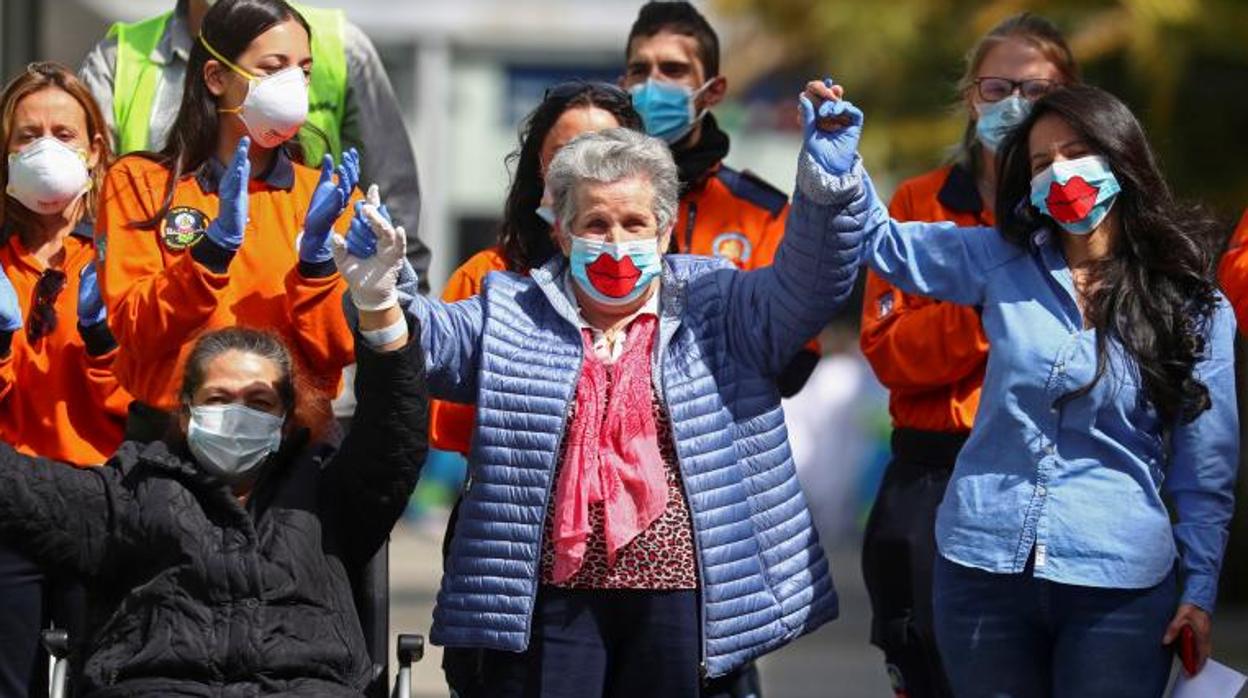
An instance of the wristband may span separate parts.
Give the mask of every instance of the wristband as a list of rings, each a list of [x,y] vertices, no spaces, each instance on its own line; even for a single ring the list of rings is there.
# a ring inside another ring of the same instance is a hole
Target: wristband
[[[400,317],[400,319],[386,327],[374,330],[360,330],[361,335],[372,347],[379,348],[392,343],[402,338],[408,329],[407,321],[405,317]]]

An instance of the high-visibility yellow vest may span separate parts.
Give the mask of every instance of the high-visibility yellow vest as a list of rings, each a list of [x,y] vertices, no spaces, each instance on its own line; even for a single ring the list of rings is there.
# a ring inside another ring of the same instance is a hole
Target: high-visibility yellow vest
[[[118,135],[118,154],[148,149],[151,115],[161,68],[149,58],[161,38],[173,12],[168,12],[136,23],[114,23],[108,34],[117,40],[117,56],[113,85],[113,113]],[[347,80],[347,66],[344,47],[345,16],[341,10],[295,6],[312,28],[311,48],[313,64],[309,87],[309,109],[307,123],[323,132],[335,159],[341,155],[341,125],[344,117]],[[300,133],[306,162],[316,164],[326,151],[325,144],[312,130],[304,128]]]

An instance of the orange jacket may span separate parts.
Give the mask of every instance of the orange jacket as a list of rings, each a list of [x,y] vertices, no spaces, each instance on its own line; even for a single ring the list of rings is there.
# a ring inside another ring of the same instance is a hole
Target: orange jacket
[[[440,400],[431,400],[429,436],[432,447],[464,454],[468,453],[475,416],[475,408],[471,405]],[[479,294],[486,275],[493,271],[502,271],[506,269],[506,264],[499,248],[491,247],[476,254],[454,271],[443,290],[442,299],[447,302],[457,302]]]
[[[1248,212],[1245,212],[1231,240],[1230,245],[1219,265],[1218,276],[1222,287],[1235,312],[1238,326],[1241,332],[1248,333]]]
[[[989,346],[976,309],[903,293],[869,271],[865,292],[860,341],[862,350],[881,383],[890,390],[890,411],[894,427],[943,432],[965,432],[971,428],[980,397]],[[897,220],[952,221],[962,226],[993,225],[992,211],[983,209],[980,195],[970,172],[959,166],[947,166],[903,182],[890,203],[890,214]]]
[[[734,170],[720,163],[701,183],[693,186],[681,199],[678,216],[673,232],[673,242],[680,253],[720,256],[727,259],[742,269],[748,270],[770,265],[783,235],[789,206],[787,195],[751,173]]]
[[[54,331],[31,343],[26,327],[11,334],[11,348],[7,353],[0,349],[0,438],[21,452],[81,465],[98,465],[111,457],[122,441],[126,410],[131,399],[113,376],[112,366],[118,351],[104,324],[87,330],[84,337],[77,327],[77,302],[80,270],[92,260],[96,250],[90,240],[72,234],[65,240],[65,257],[61,268],[67,279],[54,304],[57,321]],[[29,318],[35,295],[35,287],[46,267],[26,250],[15,233],[0,249],[0,261],[17,294],[24,318]]]
[[[249,218],[241,249],[231,254],[205,237],[204,231],[218,213],[217,178],[223,168],[213,160],[177,182],[170,211],[156,228],[134,229],[130,224],[148,219],[160,210],[170,173],[166,168],[140,155],[124,156],[109,169],[103,188],[95,235],[104,260],[100,278],[113,332],[122,349],[115,368],[119,380],[136,399],[163,410],[175,409],[184,363],[196,338],[205,331],[235,325],[271,330],[285,339],[302,373],[326,401],[334,395],[344,366],[353,361],[353,341],[340,305],[346,286],[333,264],[302,265],[297,258],[297,237],[320,171],[291,162],[280,149],[267,177],[249,181]],[[335,229],[345,233],[351,214],[350,206],[335,223]]]

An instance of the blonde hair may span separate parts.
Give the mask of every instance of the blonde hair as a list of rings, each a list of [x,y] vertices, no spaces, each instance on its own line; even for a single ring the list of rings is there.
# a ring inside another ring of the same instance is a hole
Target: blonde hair
[[[1063,85],[1080,84],[1081,77],[1078,65],[1064,35],[1051,21],[1038,15],[1025,12],[1008,17],[979,39],[966,56],[966,70],[957,85],[961,105],[965,105],[967,93],[975,88],[975,81],[979,71],[988,54],[996,47],[1010,40],[1020,40],[1034,47],[1058,70]],[[967,125],[954,159],[978,174],[979,159],[977,155],[980,147],[976,136],[975,121],[968,115]]]
[[[36,62],[28,65],[24,71],[9,82],[0,96],[0,138],[6,149],[12,132],[17,105],[27,96],[49,88],[60,89],[75,99],[83,109],[87,130],[87,141],[93,145],[98,142],[101,148],[99,160],[89,173],[91,185],[83,200],[85,217],[93,217],[98,203],[99,192],[111,157],[106,122],[98,105],[87,87],[66,67],[56,62]],[[6,193],[0,200],[0,225],[12,224],[19,228],[28,227],[35,215]],[[0,169],[0,191],[6,191],[9,177],[7,157]]]

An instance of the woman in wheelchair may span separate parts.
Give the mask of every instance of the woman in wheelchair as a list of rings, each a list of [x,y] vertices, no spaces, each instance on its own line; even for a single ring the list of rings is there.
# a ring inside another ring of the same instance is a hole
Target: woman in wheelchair
[[[250,329],[228,328],[202,335],[191,353],[182,382],[179,419],[166,439],[143,445],[127,441],[103,468],[81,469],[50,460],[22,455],[0,443],[0,537],[42,565],[82,576],[88,591],[90,630],[73,665],[79,694],[91,698],[117,696],[285,695],[358,696],[373,677],[347,574],[365,564],[380,547],[406,505],[425,457],[427,409],[423,352],[395,304],[386,309],[360,311],[356,343],[358,412],[352,431],[338,448],[314,442],[300,417],[300,392],[290,351],[274,335]]]

